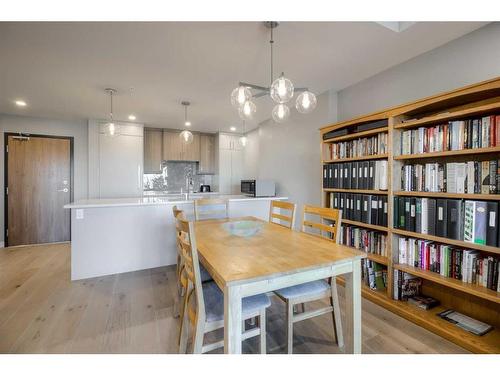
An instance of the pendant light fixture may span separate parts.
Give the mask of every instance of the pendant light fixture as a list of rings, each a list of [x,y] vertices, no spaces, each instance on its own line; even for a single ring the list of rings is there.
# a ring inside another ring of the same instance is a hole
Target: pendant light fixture
[[[251,99],[269,95],[276,104],[273,109],[271,115],[275,122],[282,123],[286,121],[290,115],[290,109],[287,104],[293,97],[295,93],[300,93],[296,99],[295,106],[299,113],[306,114],[314,110],[317,104],[316,96],[306,88],[295,88],[291,80],[285,77],[283,72],[278,78],[274,79],[274,60],[273,47],[274,43],[273,34],[273,30],[280,24],[274,20],[269,22],[264,22],[265,26],[270,29],[270,87],[265,87],[258,85],[240,82],[238,87],[233,90],[231,94],[231,103],[238,111],[239,116],[244,120],[248,120],[252,119],[257,109],[255,104]]]
[[[190,144],[192,143],[194,139],[193,135],[188,129],[182,131],[179,135],[179,136],[184,144]],[[184,125],[188,127],[192,125],[190,121],[188,121],[188,113],[187,113],[190,102],[188,101],[182,101],[181,103],[184,107],[184,112],[185,116],[184,121]]]
[[[242,147],[246,147],[247,143],[248,145],[248,140],[246,134],[246,129],[245,122],[243,119],[242,134],[239,138],[239,143]]]
[[[108,95],[109,93],[110,101],[110,105],[109,120],[104,126],[104,134],[107,136],[114,137],[119,135],[119,131],[120,129],[119,125],[116,124],[113,119],[113,96],[117,91],[114,89],[110,88],[106,88],[105,90]]]

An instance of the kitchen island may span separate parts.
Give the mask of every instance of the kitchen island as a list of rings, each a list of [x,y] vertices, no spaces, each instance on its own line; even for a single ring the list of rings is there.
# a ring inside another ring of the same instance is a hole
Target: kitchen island
[[[200,192],[188,197],[181,195],[147,196],[135,198],[103,199],[89,199],[70,203],[64,207],[71,210],[71,279],[75,280],[158,267],[175,264],[177,256],[175,226],[172,210],[174,205],[185,211],[188,218],[194,218],[194,200],[208,196]],[[223,198],[229,201],[229,217],[253,216],[266,220],[268,219],[271,200],[286,200],[286,197],[248,197],[240,195],[223,195],[209,194],[209,198]]]

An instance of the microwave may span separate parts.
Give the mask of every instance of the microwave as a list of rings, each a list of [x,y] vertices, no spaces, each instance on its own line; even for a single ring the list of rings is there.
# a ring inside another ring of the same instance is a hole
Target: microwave
[[[241,180],[241,193],[245,195],[256,197],[270,197],[275,196],[276,192],[275,187],[275,182],[270,180]]]

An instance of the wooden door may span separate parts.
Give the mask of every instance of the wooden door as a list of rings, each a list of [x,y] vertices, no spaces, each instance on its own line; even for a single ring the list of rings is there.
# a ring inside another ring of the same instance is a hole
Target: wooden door
[[[163,138],[163,134],[162,130],[154,129],[144,129],[144,173],[161,173],[162,152]]]
[[[6,225],[6,244],[9,246],[68,241],[70,240],[70,210],[62,208],[71,201],[71,138],[55,138],[38,136],[20,137],[13,135],[7,135],[7,179],[6,192],[7,196]]]
[[[200,137],[200,156],[199,171],[200,173],[209,174],[215,173],[215,136],[206,134],[202,134]]]

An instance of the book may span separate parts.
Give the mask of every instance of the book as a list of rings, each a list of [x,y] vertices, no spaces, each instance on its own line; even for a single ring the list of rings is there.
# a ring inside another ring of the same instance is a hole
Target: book
[[[429,296],[421,295],[417,295],[412,297],[408,298],[408,303],[409,303],[418,307],[424,310],[428,310],[435,307],[439,305],[440,303],[439,301]]]
[[[437,314],[441,318],[450,322],[463,329],[476,335],[481,336],[487,333],[494,328],[490,325],[480,321],[472,318],[466,315],[459,313],[451,309],[449,309],[444,311]]]

